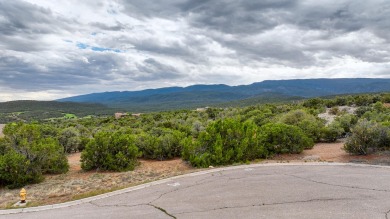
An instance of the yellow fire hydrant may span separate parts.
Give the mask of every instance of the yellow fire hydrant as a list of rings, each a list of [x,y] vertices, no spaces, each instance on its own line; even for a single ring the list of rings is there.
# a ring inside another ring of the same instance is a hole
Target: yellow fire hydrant
[[[27,193],[25,189],[23,187],[20,192],[20,203],[26,203],[26,197]]]

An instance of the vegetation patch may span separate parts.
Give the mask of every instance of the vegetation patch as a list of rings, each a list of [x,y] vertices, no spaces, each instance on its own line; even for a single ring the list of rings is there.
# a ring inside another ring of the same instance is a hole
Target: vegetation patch
[[[42,182],[44,174],[65,174],[69,168],[66,158],[66,154],[82,151],[81,166],[84,171],[116,171],[120,172],[133,170],[139,164],[139,158],[160,161],[181,158],[194,167],[204,167],[237,164],[289,154],[299,154],[305,149],[311,149],[315,143],[336,141],[341,138],[347,137],[344,149],[351,154],[364,155],[390,150],[390,109],[385,103],[390,103],[390,93],[370,94],[340,96],[327,99],[313,98],[295,103],[265,104],[239,108],[235,107],[223,108],[206,108],[198,110],[182,110],[132,115],[120,118],[105,116],[84,118],[76,113],[69,113],[69,117],[77,116],[78,118],[48,121],[8,123],[4,129],[4,137],[0,139],[0,186],[18,187],[33,183]],[[333,121],[328,122],[317,115],[329,112],[333,117]],[[354,111],[345,110],[346,109],[354,108]]]

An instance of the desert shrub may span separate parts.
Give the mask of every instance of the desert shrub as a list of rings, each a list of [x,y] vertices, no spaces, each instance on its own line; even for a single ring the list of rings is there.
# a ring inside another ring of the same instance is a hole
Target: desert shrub
[[[340,112],[339,107],[336,106],[331,108],[330,109],[329,113],[332,115],[338,115]]]
[[[92,137],[92,135],[89,129],[88,130],[85,126],[78,124],[75,127],[79,133],[80,135],[80,139],[77,150],[80,151],[84,150],[85,147],[88,143]]]
[[[322,128],[322,139],[327,142],[334,142],[339,138],[341,137],[344,132],[344,130],[341,125],[338,121],[333,121],[332,123],[327,126]]]
[[[356,116],[360,118],[361,117],[367,112],[372,110],[372,107],[366,106],[361,106],[357,108],[355,112]]]
[[[352,134],[347,140],[344,146],[344,149],[351,154],[364,155],[371,153],[377,150],[387,149],[390,145],[389,129],[383,126],[378,123],[364,119],[359,121],[356,125],[352,130]]]
[[[134,136],[117,132],[98,132],[90,142],[86,146],[84,150],[81,155],[81,165],[82,169],[87,170],[97,169],[98,170],[107,170],[122,171],[133,170],[137,163],[137,157],[142,156],[135,144]]]
[[[79,148],[81,143],[82,143],[80,135],[80,133],[77,129],[73,127],[68,127],[70,128],[66,128],[61,131],[58,138],[61,146],[63,147],[65,152],[68,153],[76,152]]]
[[[218,120],[208,125],[205,131],[200,133],[198,139],[187,138],[182,141],[183,147],[182,157],[190,162],[192,166],[201,167],[206,167],[210,165],[223,165],[266,157],[268,154],[263,145],[259,145],[258,136],[258,127],[251,121],[246,121],[245,123],[241,123],[239,119],[226,119],[224,120]]]
[[[360,117],[370,121],[374,121],[379,123],[384,122],[390,121],[390,109],[383,106],[383,103],[379,102],[375,102],[377,103],[371,105],[369,108],[369,110],[365,111],[363,115]]]
[[[1,156],[0,157],[0,185],[5,186],[9,188],[14,188],[21,187],[27,184],[33,183],[37,183],[43,180],[43,176],[41,171],[38,165],[35,165],[30,161],[23,155],[19,153],[14,150],[11,150]]]
[[[247,113],[245,117],[245,120],[252,119],[256,125],[261,126],[265,124],[270,122],[273,116],[275,116],[270,108],[265,107],[261,107],[263,108],[253,110]]]
[[[358,95],[354,96],[354,103],[358,106],[367,106],[375,102],[376,102],[376,98],[373,96],[367,95],[363,94],[365,95]]]
[[[346,134],[351,132],[351,128],[356,124],[358,120],[356,116],[351,114],[344,114],[336,118],[335,120],[343,129],[343,134]]]
[[[301,129],[295,126],[281,123],[269,123],[263,126],[262,125],[259,135],[260,140],[260,144],[265,146],[265,147],[271,154],[290,153],[299,153],[303,151],[303,149],[307,149],[312,148],[314,144],[313,140],[306,135]]]
[[[151,159],[163,160],[170,159],[175,157],[179,157],[181,154],[182,146],[180,143],[182,139],[186,137],[186,134],[179,131],[163,128],[155,128],[151,130],[151,131],[137,135],[135,144],[139,148],[142,153],[144,158]]]
[[[35,183],[40,181],[44,178],[41,176],[45,173],[63,173],[68,171],[69,167],[67,160],[62,148],[56,139],[54,138],[43,136],[43,132],[40,125],[34,124],[27,124],[20,123],[16,124],[8,124],[4,129],[5,138],[1,140],[0,169],[0,180],[2,185],[6,185],[9,187],[19,187],[31,183]]]
[[[303,102],[303,106],[309,108],[320,108],[324,106],[324,102],[326,102],[322,99],[318,98],[313,98],[311,99],[306,100]]]
[[[314,116],[310,114],[309,114],[303,110],[295,110],[287,113],[282,116],[279,120],[282,123],[299,127],[308,137],[312,138],[312,140],[316,142],[320,141],[321,137],[321,130],[324,126],[324,124],[321,120]]]
[[[205,128],[201,122],[197,120],[198,121],[193,122],[191,132],[192,136],[197,137],[198,137],[199,133],[205,129]]]
[[[7,147],[7,143],[5,139],[4,138],[0,138],[0,156],[5,154]]]

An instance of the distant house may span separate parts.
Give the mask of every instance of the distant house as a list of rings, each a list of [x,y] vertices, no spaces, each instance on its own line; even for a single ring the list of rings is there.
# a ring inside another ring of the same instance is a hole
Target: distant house
[[[210,107],[207,107],[203,108],[197,108],[196,111],[199,112],[204,112]]]
[[[141,113],[136,113],[138,114],[132,114],[132,116],[137,117],[141,116]]]
[[[114,114],[116,120],[117,119],[118,119],[123,117],[128,116],[128,113],[120,113],[118,112]]]

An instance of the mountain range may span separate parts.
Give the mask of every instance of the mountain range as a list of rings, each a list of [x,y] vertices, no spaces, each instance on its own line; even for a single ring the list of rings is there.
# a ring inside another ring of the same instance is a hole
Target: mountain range
[[[258,103],[266,102],[285,101],[293,99],[298,99],[345,94],[383,92],[390,91],[390,79],[366,78],[344,78],[340,79],[305,79],[283,80],[268,80],[247,85],[231,86],[222,84],[210,85],[196,85],[185,87],[171,87],[138,91],[123,91],[96,93],[70,97],[57,100],[63,102],[74,102],[97,103],[103,104],[110,107],[121,108],[131,111],[138,111],[142,112],[178,109],[188,109],[197,107],[227,105],[230,103],[245,102],[252,101]]]

